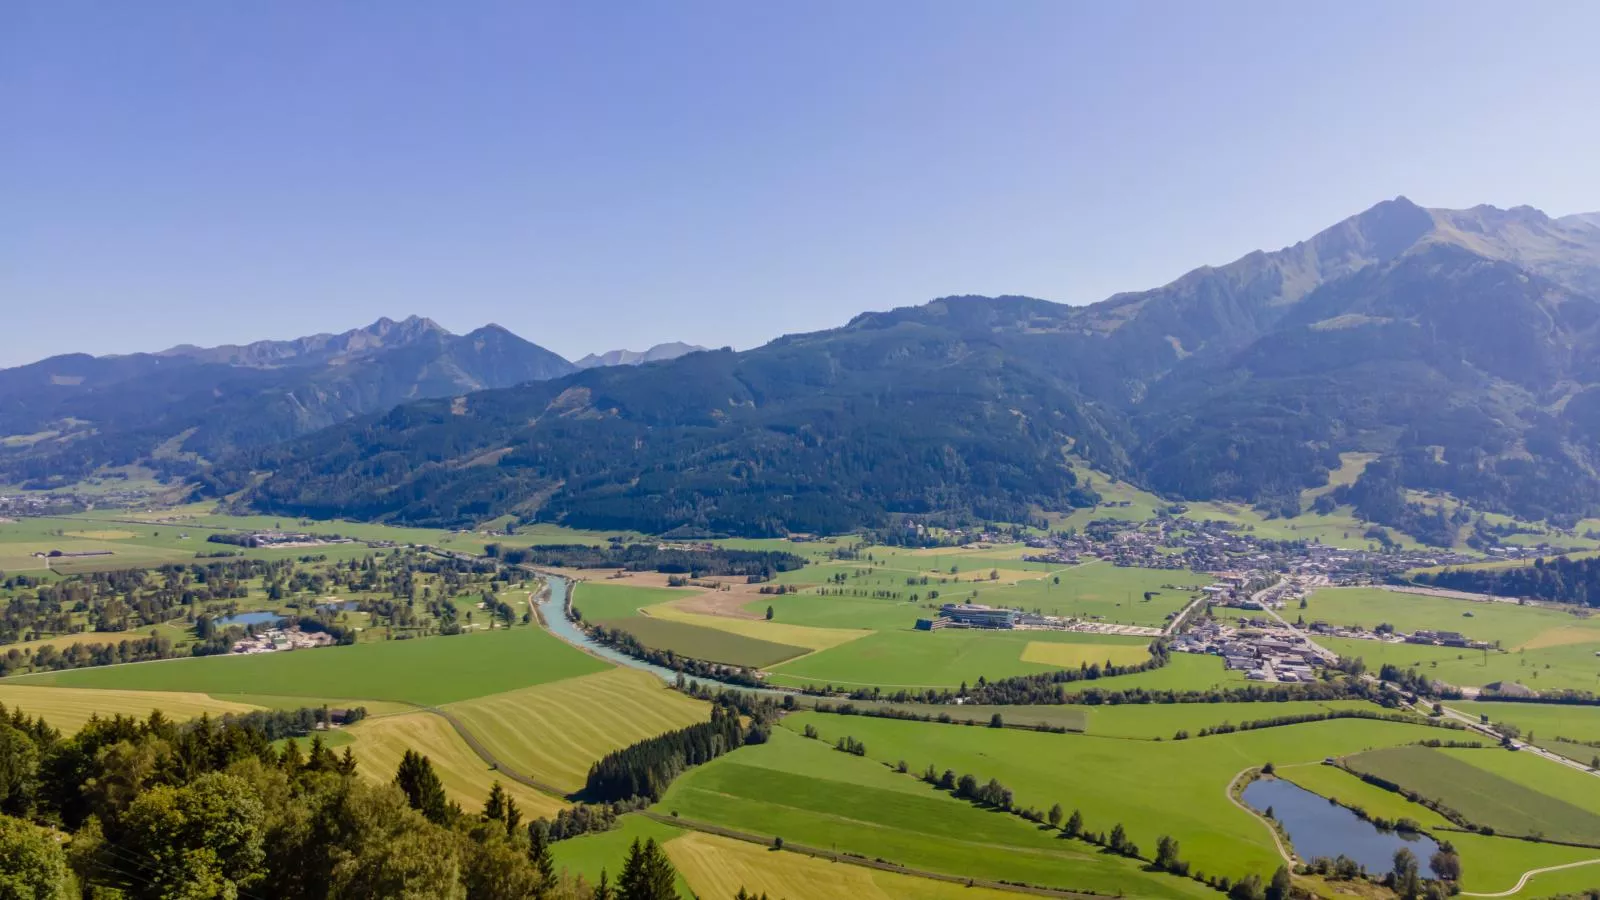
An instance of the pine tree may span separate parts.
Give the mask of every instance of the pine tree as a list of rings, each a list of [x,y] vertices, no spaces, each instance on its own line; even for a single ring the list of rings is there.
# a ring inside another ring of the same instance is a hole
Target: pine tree
[[[485,803],[483,818],[490,821],[504,821],[505,817],[507,796],[501,784],[496,780],[492,785],[491,791]]]
[[[593,893],[591,900],[616,900],[616,894],[609,882],[607,870],[602,869],[600,875],[599,880]]]
[[[353,755],[351,748],[347,746],[338,764],[338,770],[341,775],[352,776],[357,772],[357,762]]]
[[[1286,867],[1280,865],[1273,875],[1265,891],[1266,900],[1290,900],[1292,888],[1292,878]]]
[[[550,846],[548,825],[542,818],[529,824],[528,829],[529,842],[528,857],[530,861],[539,871],[542,881],[547,885],[553,882],[555,875],[555,866]],[[634,850],[630,849],[630,861],[634,854]],[[624,877],[627,871],[625,866]]]
[[[522,813],[514,798],[508,795],[505,804],[505,832],[508,838],[513,838],[518,832],[521,826],[522,818]]]
[[[677,900],[675,886],[676,872],[654,839],[650,837],[642,847],[635,838],[624,864],[623,873],[619,881],[619,900]]]
[[[394,783],[406,796],[411,807],[419,811],[428,819],[436,824],[443,824],[450,818],[451,808],[441,781],[427,757],[407,749],[398,768]]]
[[[1064,831],[1069,837],[1076,837],[1082,832],[1083,822],[1083,818],[1080,811],[1074,809],[1067,821]]]
[[[286,742],[279,761],[280,768],[292,776],[301,771],[305,765],[304,758],[297,741],[291,739]]]

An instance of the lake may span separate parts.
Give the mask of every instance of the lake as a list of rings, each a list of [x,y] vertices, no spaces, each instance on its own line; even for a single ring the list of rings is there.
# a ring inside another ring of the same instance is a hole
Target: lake
[[[1301,858],[1307,860],[1319,857],[1334,858],[1341,854],[1361,864],[1371,873],[1385,873],[1392,869],[1394,852],[1406,847],[1418,858],[1422,875],[1429,878],[1433,874],[1428,860],[1438,849],[1437,843],[1424,835],[1382,830],[1343,807],[1285,780],[1266,778],[1250,783],[1243,792],[1243,800],[1257,811],[1264,812],[1270,807]]]
[[[213,623],[219,628],[224,628],[235,625],[244,626],[270,624],[274,624],[286,618],[280,614],[272,611],[257,611],[237,614],[216,619]]]

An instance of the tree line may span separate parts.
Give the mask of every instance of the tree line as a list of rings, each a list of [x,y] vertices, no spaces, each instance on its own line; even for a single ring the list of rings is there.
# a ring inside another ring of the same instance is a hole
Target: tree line
[[[0,895],[37,900],[78,898],[141,900],[211,897],[353,900],[371,897],[460,900],[666,900],[677,897],[673,867],[655,842],[635,843],[618,865],[615,882],[603,875],[597,886],[555,870],[548,823],[524,823],[514,800],[496,783],[481,811],[469,813],[445,798],[442,784],[427,758],[409,751],[389,785],[358,777],[358,764],[348,748],[338,757],[316,736],[307,753],[293,740],[276,749],[270,736],[285,723],[282,718],[255,715],[175,723],[156,711],[143,721],[124,716],[93,718],[69,738],[38,717],[0,707]]]
[[[598,546],[577,544],[535,545],[525,548],[512,548],[493,543],[485,547],[486,556],[500,559],[510,565],[531,565],[581,569],[604,568],[686,575],[692,578],[707,576],[737,576],[766,581],[777,573],[799,569],[806,564],[805,558],[789,552],[739,550],[716,547],[690,549],[650,543]]]
[[[1528,598],[1589,606],[1600,606],[1600,558],[1571,559],[1564,556],[1551,559],[1537,558],[1532,565],[1507,568],[1451,568],[1432,574],[1422,573],[1413,577],[1417,583],[1466,592]]]
[[[587,776],[582,796],[592,802],[615,802],[641,797],[658,800],[672,781],[687,768],[707,762],[745,744],[746,732],[736,711],[714,706],[709,721],[662,734],[610,753],[593,764]]]

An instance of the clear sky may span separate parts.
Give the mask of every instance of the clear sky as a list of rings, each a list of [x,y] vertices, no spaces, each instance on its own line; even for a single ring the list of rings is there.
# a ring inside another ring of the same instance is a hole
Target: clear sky
[[[833,327],[860,311],[912,304],[953,293],[1023,293],[1075,304],[1164,283],[1193,267],[1287,244],[1398,193],[1429,206],[1534,205],[1554,214],[1600,210],[1600,3],[1350,0],[1317,3],[862,0],[777,2],[312,2],[10,0],[0,4],[0,366],[69,351],[123,352],[334,331],[415,312],[460,332],[493,320],[566,356],[673,340],[748,348],[783,333]]]

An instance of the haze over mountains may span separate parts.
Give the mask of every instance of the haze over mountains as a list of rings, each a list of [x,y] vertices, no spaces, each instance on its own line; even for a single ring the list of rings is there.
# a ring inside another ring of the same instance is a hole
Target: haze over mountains
[[[183,344],[160,352],[98,357],[79,353],[0,371],[0,434],[14,437],[0,452],[0,480],[42,487],[71,482],[100,468],[140,462],[177,475],[193,474],[200,464],[312,431],[361,413],[385,410],[408,400],[456,395],[562,376],[579,370],[579,366],[494,324],[457,336],[427,318],[412,316],[400,321],[382,318],[368,326],[338,333],[206,348]],[[614,350],[604,358],[630,357],[596,365],[642,362],[644,356],[667,358],[692,349],[685,345],[663,345],[643,355]]]
[[[466,393],[493,384],[460,362],[402,366],[365,407],[337,406],[351,421],[279,444],[265,435],[182,444],[205,459],[192,469],[220,493],[252,486],[240,501],[270,511],[453,525],[507,513],[581,526],[767,534],[883,526],[909,515],[936,521],[1025,518],[1095,499],[1063,462],[1067,449],[1099,468],[1174,498],[1239,500],[1287,515],[1301,514],[1301,489],[1321,485],[1346,451],[1381,454],[1358,482],[1326,501],[1354,504],[1364,516],[1434,540],[1456,524],[1407,500],[1404,487],[1450,492],[1482,509],[1569,522],[1600,507],[1600,215],[1551,218],[1529,207],[1431,211],[1400,198],[1379,204],[1294,246],[1192,271],[1168,285],[1078,308],[1025,297],[948,297],[920,306],[861,314],[838,329],[784,337],[748,352],[709,351],[635,368],[516,367],[518,387]],[[338,341],[308,339],[306,349],[218,348],[225,359],[344,358]],[[257,384],[248,396],[260,407],[294,409],[307,391]],[[35,433],[74,412],[64,401],[26,420]],[[366,368],[329,364],[343,376]]]

